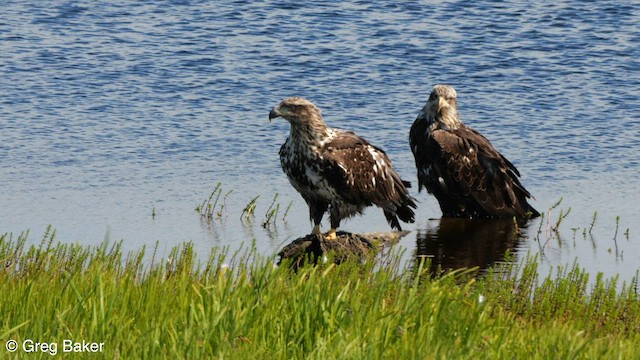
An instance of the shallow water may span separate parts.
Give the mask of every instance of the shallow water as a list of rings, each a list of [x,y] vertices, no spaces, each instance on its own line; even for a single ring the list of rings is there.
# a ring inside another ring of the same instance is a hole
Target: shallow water
[[[37,1],[5,1],[0,21],[0,232],[30,231],[32,241],[37,242],[48,224],[55,226],[58,241],[97,244],[105,238],[124,241],[125,250],[160,243],[160,252],[189,239],[202,253],[217,245],[236,248],[244,241],[254,239],[260,251],[269,254],[310,230],[306,207],[280,170],[277,151],[289,132],[285,121],[267,122],[268,110],[292,94],[307,97],[319,105],[329,125],[353,130],[387,151],[400,175],[415,182],[415,169],[406,136],[434,83],[448,83],[457,87],[462,120],[484,133],[504,155],[518,167],[539,211],[545,211],[561,198],[563,203],[544,219],[531,222],[521,238],[510,245],[518,257],[538,253],[545,268],[577,262],[589,271],[630,280],[638,272],[640,258],[637,177],[640,166],[640,49],[640,3],[605,1],[586,4],[578,0],[539,4],[513,0],[494,4],[459,2],[409,3],[381,5],[365,1],[342,3],[233,2],[222,4],[198,1],[128,2],[97,2],[90,6],[55,0],[44,7]],[[437,201],[422,192],[416,224],[405,227],[413,232],[399,243],[412,255],[432,250],[447,253],[454,245],[425,246],[424,239],[439,232]],[[221,216],[207,223],[193,211],[220,182],[227,197]],[[380,210],[370,208],[365,215],[343,223],[345,231],[384,231],[388,229]],[[275,193],[281,208],[275,224],[264,228],[261,224]],[[255,217],[243,221],[242,208],[257,195]],[[562,209],[571,211],[560,227],[559,238],[550,230]],[[470,240],[459,245],[462,252],[489,245]],[[496,248],[477,264],[495,261]],[[597,210],[597,220],[590,234],[585,234]]]

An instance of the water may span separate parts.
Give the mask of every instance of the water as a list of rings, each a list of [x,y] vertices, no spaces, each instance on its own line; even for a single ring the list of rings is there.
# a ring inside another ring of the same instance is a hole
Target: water
[[[254,239],[260,251],[268,255],[310,230],[306,206],[281,172],[277,153],[289,130],[285,121],[267,122],[269,110],[287,96],[298,95],[314,100],[331,126],[351,129],[387,151],[401,176],[415,182],[415,170],[407,139],[409,129],[434,83],[447,83],[457,87],[462,120],[484,133],[521,171],[525,185],[537,199],[532,204],[544,212],[562,197],[562,204],[545,219],[532,221],[515,240],[485,234],[507,234],[510,230],[473,229],[474,225],[460,225],[462,235],[469,226],[470,240],[441,241],[451,237],[451,224],[436,221],[440,214],[436,201],[426,194],[415,194],[420,201],[416,224],[406,227],[413,232],[399,243],[411,254],[439,254],[445,258],[473,257],[491,247],[476,265],[485,266],[502,258],[494,250],[512,249],[520,259],[528,253],[540,255],[543,270],[576,261],[592,273],[601,272],[628,281],[636,275],[640,258],[637,179],[640,162],[640,3],[563,1],[541,4],[519,1],[488,3],[448,2],[375,4],[371,2],[216,2],[188,1],[92,2],[50,1],[47,5],[32,1],[4,1],[0,24],[0,233],[29,231],[35,243],[50,223],[57,231],[57,240],[93,245],[106,238],[124,241],[125,250],[158,243],[161,256],[172,246],[190,239],[202,254],[214,246],[239,247],[243,241]],[[227,197],[221,216],[207,223],[193,211],[220,181]],[[379,209],[369,209],[365,215],[343,223],[345,231],[386,231],[388,227]],[[276,192],[281,208],[274,226],[260,226]],[[258,194],[254,219],[242,220],[242,208]],[[561,211],[570,210],[557,235],[550,231]],[[596,210],[598,215],[592,231],[588,232]],[[283,221],[284,208],[292,205]]]

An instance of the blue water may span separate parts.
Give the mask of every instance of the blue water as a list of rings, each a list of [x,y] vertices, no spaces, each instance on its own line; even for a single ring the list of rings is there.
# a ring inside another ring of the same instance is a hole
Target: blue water
[[[544,212],[562,197],[562,204],[546,219],[533,221],[515,247],[517,255],[539,254],[543,269],[576,261],[589,271],[630,280],[636,273],[640,259],[637,180],[640,160],[640,3],[561,1],[539,4],[526,1],[484,2],[410,2],[381,4],[370,2],[214,2],[198,1],[80,2],[3,1],[0,24],[0,233],[30,231],[30,239],[36,243],[50,223],[57,230],[57,240],[94,245],[106,238],[124,241],[125,250],[160,243],[160,253],[183,241],[193,241],[198,251],[207,253],[213,245],[235,247],[254,238],[259,249],[267,255],[310,230],[306,205],[290,186],[279,166],[277,151],[289,132],[285,121],[268,122],[268,111],[288,95],[304,96],[317,103],[330,125],[353,130],[386,150],[402,177],[415,182],[415,170],[408,144],[408,130],[435,83],[447,83],[457,87],[462,120],[484,133],[522,172],[524,185],[536,196],[535,207]],[[438,227],[439,210],[434,198],[421,193],[416,225],[406,227],[414,232],[400,242],[410,253],[418,252],[421,235]],[[220,181],[227,198],[221,216],[207,223],[193,211]],[[343,223],[345,231],[387,231],[381,211],[372,208],[363,216]],[[276,192],[281,208],[274,227],[261,224]],[[255,217],[243,221],[242,208],[258,194]],[[559,236],[548,230],[562,210],[572,210],[562,224]],[[591,234],[585,234],[596,210],[599,214]],[[289,203],[292,207],[283,221],[282,216]],[[617,215],[619,232],[614,239]]]

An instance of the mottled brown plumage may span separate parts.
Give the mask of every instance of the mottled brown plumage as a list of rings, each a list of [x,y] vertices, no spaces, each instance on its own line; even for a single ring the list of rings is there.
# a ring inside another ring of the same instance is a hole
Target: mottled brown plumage
[[[532,197],[519,180],[520,174],[514,165],[501,155],[485,137],[475,130],[465,125],[460,121],[457,109],[457,93],[451,86],[437,85],[433,88],[429,99],[412,126],[409,138],[418,173],[419,191],[424,187],[435,196],[445,217],[492,218],[514,217],[521,219],[540,215],[526,200]]]
[[[313,233],[319,233],[319,225],[325,212],[329,211],[331,227],[328,237],[335,237],[335,232],[342,219],[361,213],[368,206],[375,205],[383,209],[386,218],[393,228],[401,229],[398,219],[405,222],[413,222],[415,203],[407,190],[409,183],[402,180],[394,170],[391,162],[384,151],[370,144],[364,139],[349,131],[330,128],[326,125],[317,107],[306,99],[295,97],[286,99],[279,105],[271,110],[268,118],[283,117],[291,123],[290,134],[280,150],[281,166],[294,187],[306,201],[310,210],[310,217],[314,223]]]

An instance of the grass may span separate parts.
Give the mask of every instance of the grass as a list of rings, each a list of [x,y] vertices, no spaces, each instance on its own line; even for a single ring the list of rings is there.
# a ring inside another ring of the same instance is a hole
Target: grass
[[[223,191],[222,182],[218,182],[208,197],[203,200],[203,202],[195,207],[195,211],[199,214],[201,218],[207,221],[211,221],[215,218],[220,220],[227,215],[227,200],[233,191],[233,189],[226,192],[222,199],[222,203],[218,206]],[[277,218],[280,208],[280,203],[277,202],[278,194],[276,192],[270,205],[267,209],[261,224],[263,228],[268,229],[275,227]],[[254,218],[257,205],[257,201],[261,195],[257,195],[250,200],[243,209],[240,218],[242,220],[249,220]],[[282,217],[282,221],[285,222],[288,214],[293,202],[290,201]],[[155,206],[152,210],[152,219],[156,216]]]
[[[215,211],[217,205],[219,200],[222,193],[222,183],[218,182],[208,198],[205,199],[202,204],[198,205],[195,210],[204,219],[208,220],[212,220],[215,212],[216,218],[221,218],[225,214],[226,206],[226,201],[228,197],[233,191],[232,189],[228,191],[223,198],[223,202],[220,206],[219,210]]]
[[[278,193],[276,193],[273,199],[271,204],[267,210],[265,214],[265,217],[262,223],[262,227],[264,228],[268,228],[273,225],[275,224],[275,222],[280,206],[281,205],[275,201],[277,201]]]
[[[63,339],[104,343],[103,357],[114,358],[354,359],[406,359],[455,358],[464,359],[525,358],[530,359],[635,358],[640,347],[640,304],[637,281],[625,286],[600,276],[592,280],[578,265],[558,269],[553,277],[538,279],[536,258],[529,259],[519,266],[502,265],[479,280],[462,270],[435,278],[425,271],[427,264],[417,263],[404,270],[393,257],[377,261],[305,267],[294,273],[285,266],[275,267],[271,260],[257,254],[252,245],[231,256],[223,249],[214,248],[207,260],[198,264],[192,246],[188,243],[174,248],[167,259],[155,259],[155,248],[149,257],[145,248],[135,253],[123,254],[119,243],[94,247],[56,243],[54,232],[47,232],[38,245],[27,246],[27,235],[0,237],[0,343],[30,340],[59,344],[57,350],[61,355]],[[27,354],[18,349],[14,356],[33,358],[50,358],[50,352]],[[4,346],[0,346],[0,358],[10,357]],[[67,356],[86,357],[86,353],[67,354]]]

